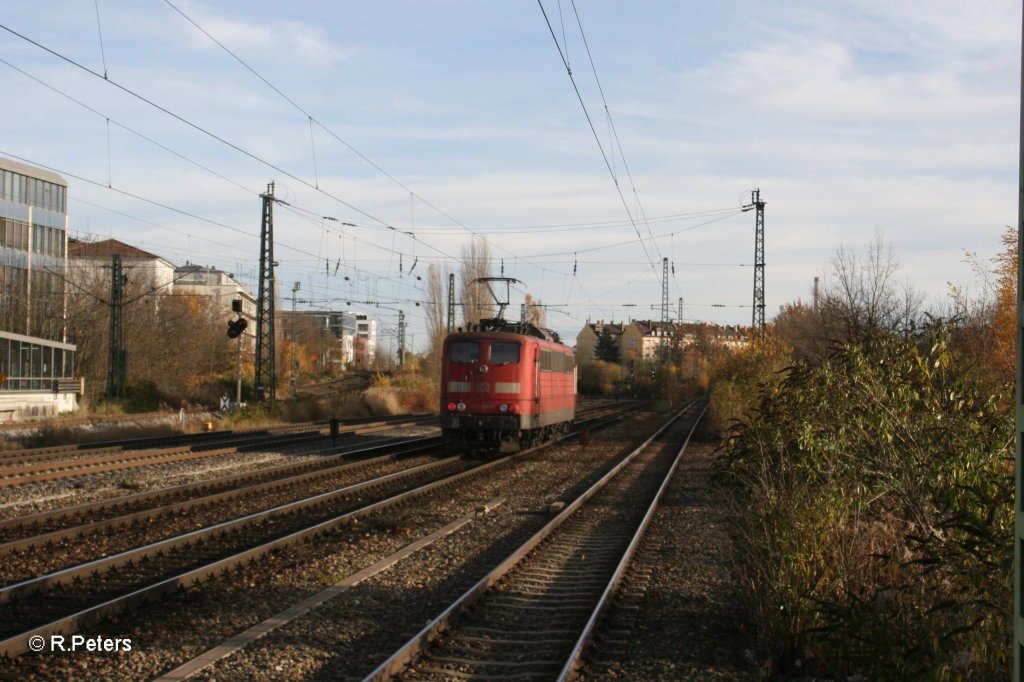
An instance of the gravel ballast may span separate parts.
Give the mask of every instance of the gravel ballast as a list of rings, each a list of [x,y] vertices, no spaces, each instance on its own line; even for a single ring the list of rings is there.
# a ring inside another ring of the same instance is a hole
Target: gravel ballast
[[[628,575],[599,629],[599,645],[588,652],[584,680],[700,680],[745,682],[760,679],[754,660],[755,639],[750,618],[737,578],[729,529],[728,505],[711,481],[714,448],[706,443],[692,442],[682,460],[638,551]]]
[[[591,435],[589,445],[566,444],[537,457],[523,459],[359,523],[337,529],[299,547],[273,555],[120,618],[87,628],[82,635],[132,639],[131,652],[28,654],[0,665],[0,679],[150,679],[166,672],[251,627],[496,498],[505,500],[497,509],[476,514],[474,521],[195,675],[196,680],[360,679],[549,519],[551,503],[572,499],[666,417],[645,414]],[[757,680],[752,651],[755,639],[735,577],[726,508],[710,481],[712,447],[695,442],[685,457],[636,557],[636,568],[629,575],[604,627],[607,646],[589,653],[585,679],[646,680]],[[617,630],[627,621],[631,630],[624,644],[615,644]]]

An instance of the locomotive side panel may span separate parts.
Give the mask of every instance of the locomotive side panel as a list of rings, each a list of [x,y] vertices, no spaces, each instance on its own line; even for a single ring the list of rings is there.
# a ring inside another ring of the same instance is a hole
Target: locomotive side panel
[[[539,368],[540,398],[539,403],[541,407],[540,426],[547,426],[564,422],[571,422],[574,418],[575,394],[575,359],[571,352],[562,345],[549,343],[539,347]]]

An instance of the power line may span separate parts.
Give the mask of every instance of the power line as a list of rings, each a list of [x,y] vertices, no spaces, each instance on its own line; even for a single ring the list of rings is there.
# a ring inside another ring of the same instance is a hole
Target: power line
[[[63,97],[105,120],[108,126],[112,123],[132,134],[205,171],[241,189],[251,195],[258,196],[258,193],[251,190],[240,183],[141,133],[109,117],[92,107],[12,64],[0,58],[0,63],[4,64],[40,85]],[[77,198],[72,199],[133,219],[151,224],[158,227],[183,234],[190,237],[195,236],[200,239],[204,238],[184,232],[177,231],[165,226],[122,213],[112,209],[87,202]],[[66,171],[61,171],[66,175],[123,193],[125,191],[114,188],[108,176],[108,183],[103,184],[80,177]],[[373,247],[389,252],[394,252],[387,247],[365,240],[358,240]],[[282,202],[287,207],[303,211],[313,215],[319,214],[300,207],[287,205]],[[157,203],[139,196],[129,194],[129,196],[152,203]],[[185,212],[186,215],[204,220],[206,219]],[[161,204],[156,204],[162,207],[177,210],[172,207]],[[446,253],[438,251],[446,258],[451,258]],[[356,226],[352,223],[343,223],[349,225]],[[353,234],[353,239],[358,239]],[[410,232],[408,236],[413,236]]]
[[[315,186],[278,166],[273,164],[216,134],[160,105],[140,94],[110,79],[100,75],[91,69],[56,51],[23,35],[4,25],[0,24],[1,28],[35,46],[95,77],[102,78],[107,82],[113,85],[130,96],[134,97],[171,117],[225,145],[265,165],[270,168],[275,170],[330,198],[378,223],[387,229],[391,230],[396,233],[402,231],[394,226],[325,191]],[[215,224],[238,231],[237,228],[233,228],[201,217],[179,209],[136,195],[130,193],[123,190],[115,189],[118,192],[183,214],[201,220]],[[218,174],[210,169],[197,163],[178,153],[144,136],[140,136],[154,144],[212,173],[230,182],[235,183],[225,176]],[[345,144],[367,161],[376,167],[383,173],[404,188],[406,186],[403,185],[370,160],[342,140],[335,134],[327,128],[318,122],[321,127],[341,142]],[[510,254],[514,259],[536,268],[542,271],[547,271],[547,268],[535,263],[530,263],[525,259],[514,254],[499,246],[498,248]],[[422,200],[429,206],[473,234],[477,234],[461,223],[428,202],[419,197]],[[423,242],[425,246],[438,253],[449,258],[454,259],[454,257],[440,249],[430,244]],[[71,98],[70,98],[97,115],[103,116],[99,112]],[[406,232],[407,235],[415,241],[421,241],[414,233]],[[103,186],[101,183],[96,183],[85,178],[79,178],[84,181]],[[114,189],[111,182],[107,181],[108,188]],[[563,273],[554,272],[562,277],[567,275]],[[65,173],[72,177],[80,177],[70,173]],[[302,111],[304,111],[293,102],[291,103]],[[139,134],[132,131],[125,126],[125,128],[134,134]],[[646,253],[646,247],[641,241],[641,243]],[[386,247],[373,246],[387,250]],[[17,69],[27,76],[29,75],[19,69]],[[53,90],[57,90],[51,86],[46,86]],[[33,79],[43,84],[39,79]],[[417,196],[410,190],[410,194]]]
[[[179,214],[193,219],[226,229],[256,240],[256,235],[240,228],[234,227],[149,198],[115,187],[107,185],[101,182],[41,163],[0,149],[0,154],[19,161],[32,165],[126,196]],[[280,246],[293,252],[312,257],[320,261],[324,260],[317,255],[281,241]],[[396,285],[409,287],[400,281],[381,278],[366,272],[366,276],[391,281]],[[351,266],[354,271],[359,269]]]
[[[515,226],[498,226],[477,228],[480,233],[484,235],[517,234],[540,232],[548,233],[555,232],[562,232],[585,231],[617,228],[626,226],[631,223],[627,220],[618,220],[581,223],[569,223],[545,225]],[[657,223],[672,222],[726,214],[733,214],[738,209],[732,208],[726,208],[656,217],[648,219],[647,223]],[[434,235],[457,234],[444,228],[420,228],[418,233]]]
[[[572,0],[572,6],[591,67],[604,107],[606,116],[622,161],[641,215],[648,229],[649,235],[653,239],[649,225],[626,159],[620,140],[617,133],[597,71],[581,21],[578,11],[575,4],[575,0]],[[659,256],[662,255],[655,242],[655,249]]]
[[[544,18],[571,82],[607,168],[612,178],[618,195],[637,234],[645,254],[656,277],[658,277],[657,270],[644,242],[642,236],[619,186],[618,180],[598,135],[590,115],[562,49],[558,41],[553,28],[541,0],[537,0]]]
[[[169,0],[164,0],[166,4],[222,49],[237,62],[280,96],[308,119],[310,126],[312,140],[312,127],[314,123],[334,139],[410,195],[421,202],[465,231],[475,236],[483,236],[411,189],[315,117],[257,71]],[[497,249],[511,256],[516,255],[499,245],[495,245]],[[316,154],[314,145],[313,150],[314,172],[316,172]],[[406,232],[414,241],[418,241],[414,233]],[[393,226],[383,223],[387,229],[398,230]],[[531,264],[539,269],[545,269],[540,266]]]
[[[312,189],[362,215],[394,231],[399,230],[389,223],[312,184],[305,180],[193,122],[121,84],[114,80],[105,77],[76,61],[0,23],[0,28],[75,67],[105,81],[125,93],[160,111],[199,132],[276,171]],[[450,257],[455,258],[430,244],[424,243],[425,246]],[[417,240],[414,234],[411,239]]]
[[[582,249],[578,248],[572,251],[565,251],[546,254],[534,254],[529,257],[533,258],[539,258],[547,256],[565,256],[577,253],[587,253],[631,244],[638,240],[629,239],[624,241]],[[659,239],[694,230],[711,224],[740,214],[743,211],[735,210],[732,213],[668,233],[659,234],[651,238],[652,241]],[[642,245],[645,239],[640,234],[638,239]],[[659,283],[661,278],[657,277]],[[655,272],[656,277],[659,273]]]
[[[106,120],[108,124],[112,123],[122,129],[207,172],[238,187],[249,194],[258,196],[258,193],[204,165],[172,149],[124,124],[117,121],[70,95],[5,60],[0,57],[0,62],[40,85],[76,104],[99,117]]]

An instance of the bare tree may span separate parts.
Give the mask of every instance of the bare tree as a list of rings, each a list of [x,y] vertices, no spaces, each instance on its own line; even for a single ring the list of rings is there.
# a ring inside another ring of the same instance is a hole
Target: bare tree
[[[785,304],[772,322],[774,332],[792,348],[794,360],[813,361],[824,357],[828,348],[828,340],[824,330],[822,314],[798,300],[792,303]]]
[[[546,312],[540,301],[533,298],[531,294],[527,293],[525,297],[526,322],[530,323],[539,328],[546,328]]]
[[[493,318],[495,312],[492,299],[486,286],[472,283],[475,279],[491,276],[492,258],[489,245],[485,237],[475,236],[468,245],[462,248],[459,266],[459,273],[461,284],[462,321],[466,326],[477,323],[481,319]]]
[[[426,330],[429,338],[428,363],[430,368],[439,367],[439,361],[444,339],[447,333],[446,305],[447,301],[446,285],[448,278],[448,272],[446,268],[442,270],[438,265],[431,263],[428,269],[425,307],[426,323]]]
[[[868,243],[860,255],[841,246],[832,260],[833,282],[826,284],[824,300],[821,310],[827,332],[831,338],[853,342],[862,341],[879,332],[902,332],[913,328],[918,318],[923,297],[907,282],[898,282],[896,278],[899,266],[891,245],[886,245],[880,233],[876,232],[874,240]]]
[[[152,382],[159,391],[170,398],[209,400],[218,393],[217,381],[222,376],[233,376],[237,345],[228,339],[225,332],[226,312],[216,308],[215,298],[190,294],[175,294],[165,290],[155,291],[145,277],[138,277],[129,267],[124,292],[124,346],[127,353],[128,383]],[[94,402],[105,391],[108,368],[110,316],[110,269],[91,264],[73,262],[69,264],[67,287],[69,292],[68,321],[70,340],[77,345],[76,374],[85,377],[87,398]]]

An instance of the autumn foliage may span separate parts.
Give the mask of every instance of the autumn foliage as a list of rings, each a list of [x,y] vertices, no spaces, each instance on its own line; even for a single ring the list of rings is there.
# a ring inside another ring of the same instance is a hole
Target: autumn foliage
[[[767,347],[752,347],[722,365],[712,387],[712,410],[726,439],[720,474],[735,502],[739,554],[757,621],[764,675],[771,677],[940,680],[1007,679],[1012,666],[1011,607],[1012,599],[1014,422],[1011,403],[1016,337],[1016,233],[1008,231],[991,270],[974,261],[987,286],[973,300],[955,291],[954,314],[947,319],[912,312],[912,297],[893,291],[860,291],[857,287],[892,286],[895,270],[891,256],[861,261],[870,277],[851,267],[836,274],[847,279],[842,296],[826,299],[818,311],[798,304],[784,310],[777,333],[793,342],[766,356]],[[862,302],[887,299],[893,301],[892,315],[872,316]]]

